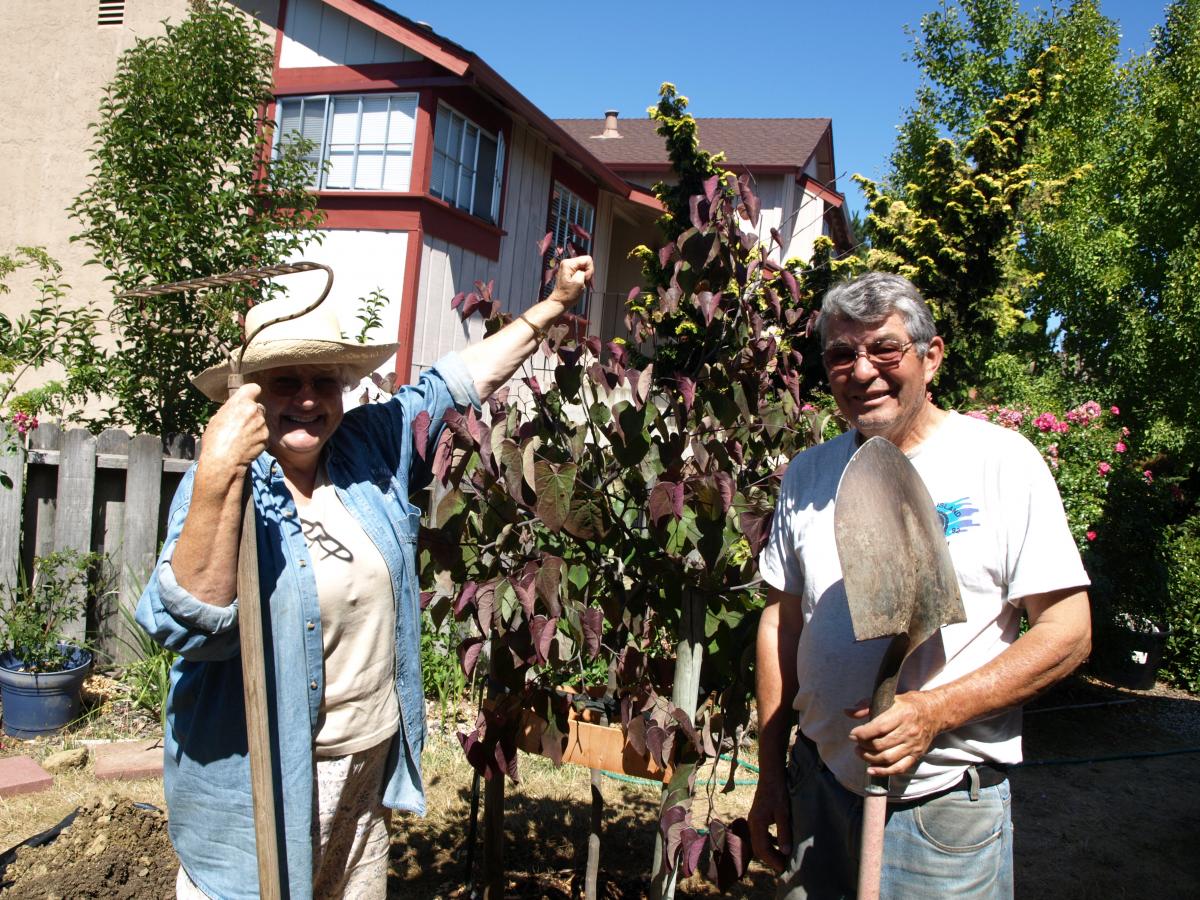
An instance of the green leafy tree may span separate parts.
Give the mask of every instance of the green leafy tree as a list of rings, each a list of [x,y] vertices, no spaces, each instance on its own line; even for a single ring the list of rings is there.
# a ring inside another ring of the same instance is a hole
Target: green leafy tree
[[[855,176],[867,196],[872,247],[865,256],[868,267],[896,271],[912,280],[930,302],[948,350],[939,380],[939,389],[954,402],[981,381],[989,356],[1011,348],[1026,332],[1029,279],[1019,266],[1017,221],[1022,200],[1027,196],[1033,179],[1024,154],[1032,122],[1047,93],[1046,69],[1029,70],[1027,87],[994,100],[982,122],[961,149],[949,137],[934,143],[902,196],[860,176]]]
[[[921,17],[919,29],[910,31],[914,46],[908,58],[917,64],[921,77],[916,96],[899,128],[898,144],[890,159],[892,171],[884,181],[891,192],[904,196],[910,184],[919,183],[918,172],[939,138],[947,137],[960,146],[983,124],[988,108],[1002,97],[1024,87],[1026,73],[1049,44],[1048,34],[1056,18],[1053,13],[1038,12],[1033,18],[1021,12],[1018,0],[940,0],[937,8]]]
[[[71,207],[85,240],[117,289],[224,273],[237,268],[278,263],[313,237],[317,196],[307,189],[312,173],[303,158],[312,144],[301,140],[283,142],[280,153],[271,159],[272,125],[263,115],[271,99],[273,51],[259,23],[216,0],[192,0],[188,16],[176,25],[167,24],[163,35],[141,40],[121,57],[116,74],[106,90],[96,125],[90,184]],[[208,292],[200,304],[189,294],[135,300],[116,298],[113,316],[119,342],[110,364],[109,392],[118,399],[116,416],[139,430],[157,433],[194,431],[208,418],[209,401],[189,386],[188,375],[220,359],[218,341],[233,342],[240,338],[235,316],[262,293],[254,288]]]

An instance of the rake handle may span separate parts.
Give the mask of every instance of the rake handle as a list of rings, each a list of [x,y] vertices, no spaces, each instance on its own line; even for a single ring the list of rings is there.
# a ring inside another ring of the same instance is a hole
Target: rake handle
[[[254,814],[260,897],[264,900],[279,900],[283,874],[280,869],[279,837],[277,817],[276,788],[270,734],[261,597],[259,584],[256,516],[252,494],[252,477],[248,468],[243,489],[243,514],[238,559],[237,585],[239,609],[239,628],[246,724]],[[230,397],[245,382],[240,374],[230,374],[227,382]]]

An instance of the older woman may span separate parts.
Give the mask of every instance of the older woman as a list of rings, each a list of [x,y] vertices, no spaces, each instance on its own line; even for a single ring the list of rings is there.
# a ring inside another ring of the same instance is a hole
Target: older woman
[[[136,612],[138,621],[158,642],[182,654],[173,671],[167,714],[164,773],[172,841],[182,862],[176,887],[180,897],[256,898],[258,887],[236,601],[238,543],[244,480],[250,476],[258,515],[257,534],[269,697],[278,750],[277,790],[282,803],[281,857],[288,871],[284,897],[385,897],[389,808],[424,813],[420,758],[426,730],[419,655],[419,614],[414,551],[420,512],[409,500],[410,491],[428,481],[430,452],[417,453],[412,422],[422,411],[430,414],[430,448],[448,408],[478,407],[534,350],[544,329],[576,302],[593,270],[589,257],[564,261],[551,295],[493,336],[447,356],[385,403],[343,411],[343,391],[388,358],[395,345],[365,347],[342,340],[335,317],[321,310],[265,329],[247,348],[242,368],[251,381],[224,402],[225,365],[197,375],[196,385],[223,404],[205,430],[200,458],[183,480],[172,505],[164,549]],[[253,308],[255,319],[270,321],[275,301]]]

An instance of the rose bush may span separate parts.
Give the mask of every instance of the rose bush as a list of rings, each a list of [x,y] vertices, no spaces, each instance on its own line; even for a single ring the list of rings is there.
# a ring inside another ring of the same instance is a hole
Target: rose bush
[[[1039,409],[1023,404],[1008,406],[992,404],[981,409],[966,411],[967,415],[992,422],[1023,434],[1042,454],[1058,485],[1072,533],[1081,551],[1090,555],[1095,543],[1101,536],[1114,478],[1132,472],[1148,487],[1153,483],[1153,473],[1137,461],[1133,450],[1133,436],[1129,428],[1122,424],[1118,407],[1104,407],[1093,399],[1069,409]]]

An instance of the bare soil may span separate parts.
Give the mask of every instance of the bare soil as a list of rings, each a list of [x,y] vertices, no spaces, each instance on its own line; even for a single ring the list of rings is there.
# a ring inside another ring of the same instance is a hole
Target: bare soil
[[[1200,856],[1194,845],[1200,830],[1200,698],[1163,687],[1143,692],[1120,689],[1080,676],[1065,683],[1029,707],[1025,729],[1026,765],[1013,771],[1016,889],[1019,898],[1192,898],[1200,896]],[[171,897],[176,863],[167,840],[164,815],[134,805],[134,798],[161,797],[161,781],[120,785],[115,796],[110,786],[89,782],[87,771],[58,777],[51,792],[0,802],[0,848],[16,845],[60,820],[64,804],[81,808],[73,823],[53,840],[0,857],[0,896],[7,898]],[[521,786],[508,785],[505,811],[507,896],[526,898],[581,897],[591,803],[589,773],[571,765],[557,771],[541,758],[523,757]],[[430,813],[427,818],[396,817],[389,896],[411,898],[470,898],[469,857],[477,878],[482,846],[468,846],[472,777],[452,736],[433,740],[426,761]],[[640,898],[646,896],[658,792],[655,787],[606,778],[600,787],[605,803],[600,863],[602,898]],[[724,896],[771,897],[772,877],[756,863],[743,883]],[[755,788],[745,785],[717,799],[726,817],[745,811]],[[15,746],[6,738],[0,754],[24,753],[38,758],[73,738]],[[678,897],[718,896],[716,889],[694,878],[680,886]],[[112,719],[129,714],[110,709]]]

